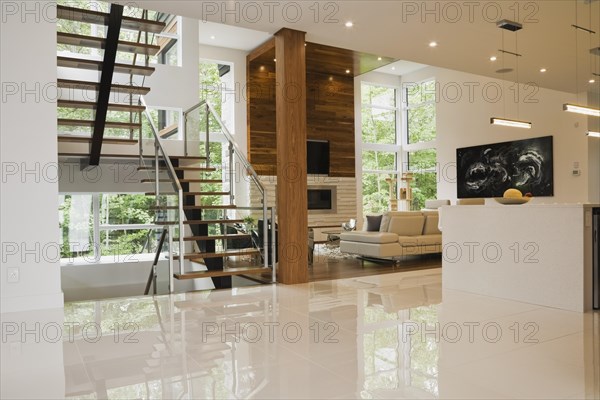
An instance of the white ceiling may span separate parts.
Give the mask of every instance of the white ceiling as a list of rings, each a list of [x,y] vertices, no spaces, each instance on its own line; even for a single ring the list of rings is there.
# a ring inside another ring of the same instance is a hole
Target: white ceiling
[[[249,51],[253,49],[270,38],[272,35],[266,32],[229,25],[205,21],[199,21],[199,43],[202,44],[227,48]]]
[[[307,32],[307,41],[375,54],[497,78],[516,80],[516,72],[500,75],[495,72],[501,68],[515,68],[515,57],[498,53],[500,48],[523,54],[519,59],[519,82],[532,82],[540,86],[570,92],[578,92],[600,88],[600,77],[596,77],[596,84],[587,83],[593,72],[600,73],[600,56],[590,56],[589,48],[600,47],[600,2],[583,0],[505,1],[461,2],[431,1],[412,2],[391,0],[309,1],[248,2],[240,1],[207,2],[184,0],[160,1],[142,0],[137,2],[138,6],[272,34],[284,27]],[[228,47],[248,49],[259,39],[242,30],[239,34],[227,37]],[[516,34],[496,27],[495,22],[504,18],[523,22],[524,29]],[[573,29],[577,6],[577,24],[595,31],[593,35]],[[577,31],[578,66],[576,75],[575,53]],[[435,48],[428,47],[429,41],[437,41],[439,45]],[[351,29],[344,26],[346,20],[355,23]],[[499,58],[495,63],[488,60],[493,54]],[[215,38],[218,33],[218,25],[205,25],[215,27]],[[540,68],[546,68],[548,72],[540,73]],[[320,11],[316,16],[316,2]],[[227,14],[226,10],[234,10],[238,11]],[[504,31],[504,48],[501,40]],[[515,40],[518,34],[518,50]]]
[[[423,68],[427,67],[427,65],[404,60],[400,60],[377,69],[375,72],[385,73],[399,76],[408,74],[419,70]]]

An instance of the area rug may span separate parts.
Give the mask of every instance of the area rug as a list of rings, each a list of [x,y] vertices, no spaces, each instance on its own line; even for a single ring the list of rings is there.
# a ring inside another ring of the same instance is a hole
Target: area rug
[[[316,244],[314,251],[315,262],[323,261],[325,262],[329,261],[329,262],[348,259],[353,259],[357,257],[351,254],[343,253],[340,250],[339,246],[330,244]]]

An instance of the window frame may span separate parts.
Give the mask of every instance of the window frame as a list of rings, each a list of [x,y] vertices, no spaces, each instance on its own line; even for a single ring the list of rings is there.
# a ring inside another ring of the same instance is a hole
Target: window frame
[[[360,111],[360,158],[361,169],[360,176],[360,182],[357,182],[357,186],[360,187],[361,201],[364,213],[364,199],[363,176],[366,174],[373,174],[378,175],[382,178],[389,178],[390,176],[396,179],[396,185],[395,189],[397,197],[399,192],[399,180],[402,173],[402,149],[400,137],[402,133],[401,128],[401,98],[401,85],[392,85],[370,81],[360,81],[360,102],[361,106]],[[378,109],[395,112],[395,143],[391,144],[387,143],[376,143],[364,142],[362,129],[364,124],[362,117],[362,112],[364,108],[374,109]],[[363,86],[371,86],[382,87],[394,90],[395,107],[375,105],[369,104],[362,101]],[[395,153],[395,166],[393,170],[376,170],[364,168],[363,155],[363,151],[378,151],[391,153]]]
[[[153,224],[110,224],[101,222],[101,211],[100,196],[123,195],[136,195],[145,196],[142,193],[83,193],[60,193],[65,196],[84,195],[88,195],[92,196],[92,208],[91,212],[92,224],[92,233],[91,250],[92,254],[83,256],[60,258],[60,266],[69,266],[81,264],[100,263],[103,258],[112,257],[116,263],[128,260],[133,261],[132,256],[139,256],[151,253],[117,254],[111,254],[103,255],[101,251],[101,232],[141,230],[160,230],[164,228]]]
[[[403,172],[410,172],[414,175],[421,174],[435,174],[436,182],[439,182],[439,164],[437,160],[438,154],[437,105],[437,82],[435,77],[428,77],[417,82],[403,82],[402,87],[402,106],[402,168]],[[409,110],[420,108],[428,105],[433,105],[435,114],[434,118],[436,133],[435,139],[413,143],[409,143],[409,138],[408,115]],[[432,100],[424,101],[416,104],[408,105],[408,91],[411,86],[408,83],[422,86],[429,82],[433,82],[435,93]],[[436,155],[436,162],[432,167],[411,169],[410,154],[426,150],[434,150]]]
[[[428,82],[433,81],[436,88],[436,92],[433,100],[425,101],[411,105],[408,104],[408,94],[409,86],[405,83],[402,84],[401,108],[402,112],[402,146],[406,152],[421,150],[435,147],[437,144],[437,84],[435,77],[431,77],[415,82],[410,82],[411,84],[415,83],[421,87]],[[409,143],[409,137],[408,114],[409,110],[420,108],[428,105],[433,105],[435,110],[436,138],[432,140],[413,143]]]

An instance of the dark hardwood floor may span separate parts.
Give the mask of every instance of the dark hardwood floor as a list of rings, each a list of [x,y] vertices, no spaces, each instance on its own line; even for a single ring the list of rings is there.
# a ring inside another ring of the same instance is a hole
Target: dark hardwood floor
[[[427,255],[425,256],[412,256],[400,261],[398,264],[386,263],[381,263],[354,258],[346,259],[340,259],[321,257],[315,257],[314,265],[309,270],[309,281],[318,281],[334,279],[341,279],[373,275],[384,274],[435,268],[441,268],[442,264],[441,255]]]
[[[310,282],[319,281],[350,278],[374,275],[438,268],[442,268],[442,260],[441,255],[408,256],[401,260],[396,264],[389,262],[377,262],[369,260],[363,260],[354,256],[341,256],[338,250],[333,247],[329,247],[329,251],[325,251],[319,246],[329,246],[324,244],[319,244],[314,255],[314,261],[312,266],[307,265]],[[234,287],[239,286],[253,285],[260,282],[264,283],[270,280],[270,273],[265,273],[260,276],[239,276],[234,279]],[[236,267],[239,262],[248,262],[247,258],[236,261],[231,259],[229,263],[230,267]]]

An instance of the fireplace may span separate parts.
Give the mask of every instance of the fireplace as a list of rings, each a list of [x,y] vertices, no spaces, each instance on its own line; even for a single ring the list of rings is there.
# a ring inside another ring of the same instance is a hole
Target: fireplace
[[[310,213],[337,213],[337,188],[334,186],[322,186],[316,187],[311,185],[308,189],[308,209]]]

